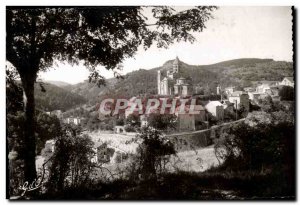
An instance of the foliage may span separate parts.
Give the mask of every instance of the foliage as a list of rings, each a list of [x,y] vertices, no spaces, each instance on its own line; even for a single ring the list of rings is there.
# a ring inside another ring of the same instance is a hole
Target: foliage
[[[262,111],[268,112],[272,112],[275,111],[276,107],[275,109],[274,103],[271,97],[272,96],[267,95],[269,96],[267,96],[264,98],[259,100],[259,106],[260,106]]]
[[[48,83],[44,83],[42,84],[44,91],[44,93],[38,86],[38,84],[35,84],[35,95],[36,105],[37,109],[40,109],[46,111],[60,110],[65,111],[70,109],[73,107],[86,103],[87,100],[81,96],[75,93],[73,93],[57,86]]]
[[[191,83],[194,87],[194,92],[200,95],[198,99],[205,100],[220,100],[220,96],[216,95],[216,88],[218,84],[221,84],[223,89],[228,86],[245,87],[254,86],[255,81],[268,80],[281,80],[285,76],[291,76],[293,73],[293,68],[292,63],[269,60],[264,62],[264,59],[252,59],[250,63],[244,59],[238,59],[230,62],[203,66],[189,65],[180,61],[179,65],[182,71],[181,75],[188,77],[192,76]],[[95,104],[98,101],[109,96],[122,96],[129,97],[150,94],[157,94],[157,70],[161,70],[163,74],[167,69],[172,67],[173,60],[169,60],[163,65],[159,67],[148,70],[140,69],[126,74],[123,79],[107,79],[107,86],[98,88],[87,82],[71,85],[68,89],[83,96],[91,102]],[[242,74],[241,76],[233,74],[238,69],[240,69]],[[263,66],[267,71],[261,71]],[[244,79],[244,76],[249,76],[249,79]],[[205,89],[208,95],[203,95]],[[255,74],[261,72],[264,73],[257,75]],[[235,62],[239,60],[239,64]],[[251,64],[255,66],[250,67]]]
[[[48,192],[55,192],[60,191],[68,187],[79,187],[91,181],[90,176],[93,170],[93,165],[91,160],[95,153],[93,149],[94,144],[91,139],[88,135],[82,135],[77,129],[77,131],[69,127],[66,127],[63,134],[56,139],[55,150],[51,159],[50,163],[48,186]]]
[[[295,99],[294,88],[289,86],[284,86],[280,89],[279,94],[280,98],[281,96],[281,100],[288,101],[294,101]]]
[[[239,170],[259,170],[266,171],[263,169],[271,169],[271,171],[277,172],[283,171],[286,166],[291,167],[293,166],[294,152],[294,125],[289,122],[278,122],[277,124],[273,123],[261,123],[251,126],[245,123],[240,123],[232,126],[228,132],[224,134],[222,139],[216,147],[216,149],[224,150],[221,157],[225,160],[224,164],[230,169]]]
[[[247,117],[248,113],[248,110],[243,106],[245,105],[240,104],[240,107],[237,112],[238,112],[238,117],[239,119]]]
[[[143,127],[137,135],[135,140],[140,142],[134,161],[134,167],[131,167],[132,171],[131,176],[136,178],[136,176],[140,176],[141,180],[157,179],[158,175],[164,173],[166,164],[171,154],[175,154],[175,150],[173,144],[162,136],[161,132],[156,129],[149,127]]]
[[[61,127],[59,119],[55,116],[51,116],[47,114],[40,112],[42,113],[38,113],[37,118],[37,124],[36,128],[37,138],[36,136],[37,141],[37,145],[36,150],[37,150],[37,154],[40,154],[41,151],[44,146],[46,141],[52,139],[56,138],[57,136],[61,135]]]
[[[8,113],[14,114],[19,111],[23,111],[24,107],[23,98],[23,90],[21,86],[17,83],[17,72],[13,69],[8,69],[6,66],[6,107],[7,113],[10,112]]]
[[[172,114],[166,114],[154,113],[150,113],[148,117],[148,126],[152,127],[155,129],[163,131],[167,131],[168,129],[172,129],[171,130],[176,128],[176,116]]]
[[[141,125],[140,116],[136,114],[132,113],[134,114],[130,114],[126,119],[126,124],[131,126],[132,127],[140,127]]]
[[[138,130],[137,127],[134,127],[130,125],[125,125],[124,129],[125,129],[126,132],[136,132]]]
[[[124,118],[118,118],[116,121],[116,125],[119,126],[123,126],[124,124],[124,120],[125,122]]]
[[[120,63],[126,58],[134,56],[140,46],[146,49],[155,43],[159,47],[167,47],[174,42],[183,40],[193,42],[194,38],[191,32],[201,32],[205,27],[205,23],[212,17],[211,13],[217,7],[200,6],[185,11],[177,12],[170,7],[153,7],[151,13],[153,14],[154,24],[149,25],[146,18],[142,13],[142,7],[131,6],[129,7],[88,7],[84,8],[76,7],[6,7],[6,58],[16,69],[20,76],[25,95],[27,100],[25,104],[25,124],[27,129],[24,132],[24,147],[26,150],[24,158],[25,162],[25,179],[32,182],[36,177],[35,154],[36,144],[34,135],[35,129],[35,109],[34,86],[38,73],[52,66],[55,60],[66,61],[72,64],[77,64],[82,61],[90,70],[89,82],[96,82],[99,86],[105,83],[104,79],[96,69],[96,66],[102,65],[107,69],[121,69]],[[149,28],[156,25],[155,29]]]
[[[235,121],[236,120],[236,116],[234,112],[227,109],[224,109],[224,121],[230,121],[228,122],[232,121]]]
[[[193,42],[195,39],[190,32],[201,31],[205,28],[205,24],[211,17],[211,13],[217,7],[195,7],[191,9],[179,12],[170,7],[152,7],[151,11],[154,19],[154,24],[149,25],[147,19],[143,14],[143,7],[120,7],[95,7],[91,8],[67,7],[62,8],[54,7],[17,8],[11,7],[7,7],[7,59],[20,71],[31,68],[25,68],[30,60],[34,60],[30,63],[37,69],[43,69],[50,66],[55,59],[66,60],[71,63],[77,63],[82,59],[88,67],[93,68],[99,64],[104,66],[108,69],[115,68],[126,57],[132,57],[135,53],[141,44],[145,49],[148,48],[155,42],[158,47],[166,47],[176,41],[184,40]],[[89,80],[98,79],[102,77],[93,69]],[[27,59],[27,54],[34,59]],[[32,53],[26,53],[31,50],[35,51]],[[20,55],[16,55],[16,51],[20,52]],[[157,29],[152,29],[154,25]]]
[[[211,114],[210,112],[205,113],[207,114],[207,116],[208,122],[210,126],[216,125],[218,121],[216,117]]]

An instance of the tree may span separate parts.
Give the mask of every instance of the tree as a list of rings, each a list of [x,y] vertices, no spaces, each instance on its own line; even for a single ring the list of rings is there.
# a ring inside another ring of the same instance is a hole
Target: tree
[[[281,100],[288,101],[294,101],[295,96],[294,95],[294,88],[289,86],[284,86],[280,89],[279,94],[280,98],[281,96]]]
[[[271,112],[275,110],[274,102],[273,101],[271,97],[272,96],[266,96],[264,99],[260,100],[259,106],[260,106],[262,111],[269,112]]]
[[[16,69],[20,76],[25,96],[25,125],[26,129],[24,134],[26,151],[25,162],[25,180],[31,181],[36,178],[35,161],[35,139],[34,135],[35,125],[35,110],[34,87],[38,72],[42,71],[50,67],[55,60],[66,61],[72,64],[78,64],[81,60],[90,71],[89,82],[94,82],[100,85],[104,83],[104,78],[96,71],[96,66],[101,65],[107,69],[114,70],[126,58],[134,56],[139,46],[143,46],[144,50],[148,48],[155,42],[158,47],[167,47],[174,42],[183,40],[192,42],[195,40],[191,32],[201,31],[205,28],[205,24],[211,17],[211,13],[216,7],[196,7],[185,11],[177,12],[172,7],[153,7],[151,11],[153,15],[154,23],[148,23],[147,19],[142,13],[143,7],[89,7],[85,8],[79,7],[7,7],[6,12],[6,58]]]
[[[162,133],[158,130],[150,127],[143,127],[137,135],[135,140],[137,141],[142,140],[137,150],[137,158],[135,161],[138,163],[137,174],[140,174],[144,181],[149,179],[154,180],[157,178],[157,174],[162,173],[165,169],[165,159],[170,157],[169,156],[176,153],[174,146],[170,141],[163,137]]]
[[[176,125],[176,115],[172,114],[165,114],[155,113],[151,113],[148,118],[148,124],[149,126],[161,131],[165,131],[169,129],[175,129]]]
[[[127,124],[133,127],[140,127],[141,124],[140,117],[138,114],[133,114],[135,113],[131,114],[126,118],[126,124]]]
[[[89,181],[92,172],[94,167],[91,161],[92,157],[96,154],[93,150],[94,144],[91,138],[87,135],[81,135],[79,130],[74,129],[70,126],[66,126],[62,134],[56,138],[55,149],[54,153],[50,160],[49,171],[50,171],[48,183],[48,191],[53,193],[53,192],[65,190],[66,186],[75,187],[81,186]]]
[[[42,112],[37,114],[37,122],[36,131],[37,135],[36,142],[37,140],[36,149],[37,153],[40,153],[45,144],[46,141],[55,138],[61,134],[61,127],[59,119],[55,116],[50,116]]]

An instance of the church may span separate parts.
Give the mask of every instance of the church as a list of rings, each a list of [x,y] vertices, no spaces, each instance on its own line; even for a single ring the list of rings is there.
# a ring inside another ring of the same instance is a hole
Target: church
[[[159,70],[157,74],[157,79],[158,95],[170,95],[187,96],[192,95],[192,86],[188,83],[186,78],[180,76],[180,62],[178,57],[176,57],[176,58],[173,62],[171,67],[167,69],[166,76],[163,76],[162,72]]]

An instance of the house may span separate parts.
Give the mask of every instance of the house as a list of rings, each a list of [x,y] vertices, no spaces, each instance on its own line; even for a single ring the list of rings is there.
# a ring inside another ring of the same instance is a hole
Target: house
[[[82,123],[80,122],[84,119],[83,118],[75,117],[69,117],[65,119],[64,118],[64,122],[68,124],[73,124],[78,125]]]
[[[51,116],[55,116],[60,119],[62,118],[62,111],[60,110],[55,110],[53,111],[49,112],[51,111],[45,112],[46,114]]]
[[[284,78],[279,84],[281,85],[294,87],[294,82],[293,77],[284,77]]]
[[[174,94],[176,95],[183,96],[187,96],[192,94],[192,87],[187,83],[185,78],[181,77],[176,80],[176,84],[174,86]]]
[[[259,98],[261,94],[256,92],[248,92],[249,99],[253,101],[257,101]]]
[[[279,92],[283,86],[284,85],[279,85],[275,86],[270,86],[270,91],[269,89],[266,93],[270,95],[271,97],[274,96],[279,96]]]
[[[195,105],[194,108],[195,112],[197,112],[200,114],[195,114],[195,121],[197,122],[201,121],[202,122],[206,120],[205,117],[206,116],[205,109],[202,105]]]
[[[146,115],[141,115],[140,117],[141,127],[147,127],[149,123],[148,122],[148,116]]]
[[[185,113],[179,113],[181,114],[177,114],[177,118],[178,126],[179,131],[194,131],[196,130],[195,123],[195,116],[191,114]]]
[[[278,85],[278,81],[261,81],[258,84],[257,88],[256,86],[256,92],[262,94],[266,93],[269,89],[270,90],[271,85],[272,86],[274,86]]]
[[[270,85],[268,84],[262,84],[258,86],[257,85],[256,92],[262,94],[263,94],[267,92],[269,89],[270,91]]]
[[[222,120],[224,117],[224,108],[222,103],[218,101],[209,101],[206,105],[205,107],[207,111],[217,118],[218,120]]]
[[[191,109],[189,105],[187,105],[184,107],[184,111],[179,109],[182,107],[178,106],[175,111],[175,115],[177,116],[178,130],[181,131],[195,131],[196,129],[196,123],[199,122],[204,122],[205,120],[205,110],[203,106],[201,105],[195,105],[193,109],[193,111],[197,112],[197,114],[190,113],[190,109]]]
[[[245,92],[254,92],[256,89],[252,87],[247,87],[243,88]]]
[[[124,126],[115,126],[114,128],[114,132],[118,134],[126,134],[126,130],[125,130]]]
[[[235,90],[236,92],[236,88],[234,87],[226,87],[224,90],[227,95],[229,95],[233,93]]]
[[[241,91],[237,92],[237,91],[233,93],[228,97],[229,102],[234,103],[234,107],[237,109],[240,109],[242,107],[246,109],[248,112],[249,110],[249,95]]]

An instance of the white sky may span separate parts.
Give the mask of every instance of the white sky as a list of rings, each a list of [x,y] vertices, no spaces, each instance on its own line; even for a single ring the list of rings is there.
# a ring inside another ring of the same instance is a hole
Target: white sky
[[[169,49],[160,49],[152,47],[146,51],[140,48],[134,58],[123,61],[123,74],[142,68],[149,69],[160,66],[165,62],[178,56],[181,61],[193,65],[198,65],[211,64],[226,60],[241,58],[271,58],[278,60],[292,61],[292,19],[290,7],[221,7],[213,13],[214,19],[209,20],[206,25],[207,27],[204,31],[195,35],[197,41],[192,44],[184,42],[177,43],[169,47]],[[86,80],[89,74],[88,70],[83,65],[71,67],[71,65],[58,63],[58,66],[54,66],[46,72],[40,74],[40,77],[45,80],[51,80],[62,81],[74,84]],[[113,77],[113,72],[99,67],[101,74],[107,78]]]

